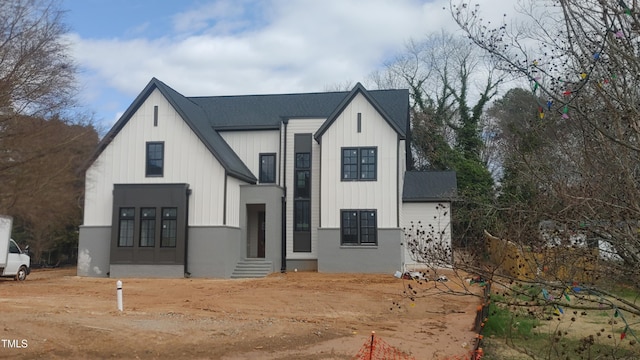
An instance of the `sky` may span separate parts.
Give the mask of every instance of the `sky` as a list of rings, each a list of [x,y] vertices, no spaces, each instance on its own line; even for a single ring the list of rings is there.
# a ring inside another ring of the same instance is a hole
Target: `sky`
[[[367,77],[402,51],[408,39],[422,39],[430,33],[456,32],[457,28],[449,12],[449,0],[62,0],[61,8],[66,11],[64,21],[71,31],[67,36],[74,59],[79,67],[80,106],[102,127],[109,128],[122,114],[151,79],[156,77],[185,96],[207,96],[314,92],[331,90],[360,82],[367,86]],[[504,11],[504,0],[475,0],[488,15],[501,18]]]

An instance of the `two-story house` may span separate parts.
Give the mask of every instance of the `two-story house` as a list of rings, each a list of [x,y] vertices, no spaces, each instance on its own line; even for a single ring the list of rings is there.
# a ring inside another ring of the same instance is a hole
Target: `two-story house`
[[[367,90],[359,83],[349,92],[238,96],[185,97],[154,77],[101,141],[87,171],[84,222],[80,229],[78,274],[82,276],[237,277],[262,275],[281,270],[315,270],[323,272],[393,272],[412,262],[404,246],[403,228],[412,222],[437,223],[450,242],[449,221],[434,213],[436,204],[448,206],[456,188],[455,174],[451,172],[407,172],[410,156],[409,94],[407,90]]]

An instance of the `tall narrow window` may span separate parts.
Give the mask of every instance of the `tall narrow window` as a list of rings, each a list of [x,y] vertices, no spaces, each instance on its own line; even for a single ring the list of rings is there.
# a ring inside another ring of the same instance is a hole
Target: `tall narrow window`
[[[135,213],[135,208],[119,208],[119,220],[118,243],[118,247],[133,247],[134,237]]]
[[[361,133],[362,129],[362,115],[361,113],[357,113],[357,132],[360,133]]]
[[[377,216],[375,210],[341,210],[341,245],[377,245]]]
[[[295,204],[294,223],[294,231],[310,231],[310,201],[297,200],[294,204]]]
[[[140,247],[155,247],[155,237],[156,215],[156,208],[141,208],[140,233]]]
[[[312,134],[295,134],[294,138],[293,195],[294,199],[293,206],[294,211],[293,248],[294,252],[312,252],[311,235],[311,202],[312,156]]]
[[[260,183],[275,183],[276,179],[276,154],[260,154],[259,174],[259,179]]]
[[[295,189],[294,198],[303,198],[307,199],[310,198],[310,170],[295,170]]]
[[[361,148],[342,148],[342,157],[341,161],[342,167],[342,180],[345,181],[372,180],[377,180],[377,148],[373,147],[363,147]]]
[[[159,177],[163,176],[164,162],[164,142],[147,142],[146,145],[146,177]]]
[[[177,231],[177,208],[162,208],[162,224],[161,247],[176,247]]]
[[[294,198],[300,198],[309,199],[311,194],[310,183],[310,174],[311,160],[310,153],[296,153],[295,172],[295,185]]]

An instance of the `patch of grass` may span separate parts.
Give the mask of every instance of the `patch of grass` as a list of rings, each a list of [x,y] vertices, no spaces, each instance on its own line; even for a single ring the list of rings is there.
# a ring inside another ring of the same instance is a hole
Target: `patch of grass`
[[[524,313],[518,312],[512,312],[504,306],[491,302],[489,310],[489,316],[484,328],[484,336],[505,337],[516,337],[529,338],[534,336],[533,329],[539,324],[539,320],[535,319]]]
[[[484,329],[484,342],[485,358],[491,360],[522,359],[527,358],[527,353],[532,354],[537,358],[558,360],[563,359],[600,359],[604,358],[617,359],[636,359],[637,346],[616,346],[612,345],[610,336],[619,337],[619,331],[613,331],[611,335],[580,335],[571,329],[562,330],[555,325],[557,318],[553,316],[552,320],[539,320],[524,313],[519,308],[510,308],[491,302],[489,316]]]

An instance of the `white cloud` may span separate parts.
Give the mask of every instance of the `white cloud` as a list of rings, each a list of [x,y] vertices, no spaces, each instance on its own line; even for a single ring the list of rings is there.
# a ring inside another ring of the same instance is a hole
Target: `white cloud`
[[[110,87],[132,98],[119,111],[123,111],[133,98],[152,77],[157,77],[185,95],[222,95],[311,91],[321,91],[329,85],[353,81],[363,81],[390,55],[402,50],[405,42],[410,38],[420,38],[429,33],[445,30],[455,31],[456,27],[448,11],[448,1],[388,0],[349,1],[341,0],[309,1],[303,0],[241,1],[225,0],[206,4],[173,16],[174,31],[154,40],[139,38],[131,40],[107,39],[84,39],[77,35],[71,35],[75,56],[78,62],[92,73],[92,79],[101,79],[95,86]],[[485,0],[487,10],[498,0]]]

